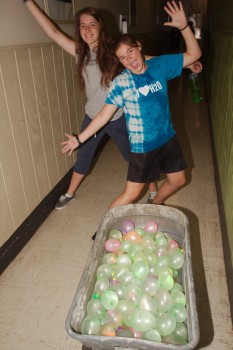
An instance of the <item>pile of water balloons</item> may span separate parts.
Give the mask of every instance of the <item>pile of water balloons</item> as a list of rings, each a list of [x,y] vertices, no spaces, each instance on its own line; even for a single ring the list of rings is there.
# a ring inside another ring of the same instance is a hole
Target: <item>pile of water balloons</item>
[[[123,220],[121,229],[112,229],[105,244],[106,252],[103,257],[102,264],[98,267],[95,286],[91,300],[88,301],[86,315],[82,323],[81,334],[134,338],[158,342],[182,345],[187,344],[188,334],[186,323],[187,318],[186,299],[181,282],[181,269],[184,263],[184,254],[178,243],[166,233],[159,231],[157,223],[149,220],[143,227],[138,227],[130,220]]]

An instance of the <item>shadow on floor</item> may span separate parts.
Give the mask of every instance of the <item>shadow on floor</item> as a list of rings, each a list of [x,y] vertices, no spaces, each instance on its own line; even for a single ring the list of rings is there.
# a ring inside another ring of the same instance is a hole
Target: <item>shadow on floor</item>
[[[214,336],[214,329],[209,300],[207,289],[203,259],[201,245],[199,223],[197,216],[194,213],[187,209],[182,207],[174,206],[177,209],[181,210],[187,217],[189,221],[190,242],[191,250],[191,255],[193,275],[194,280],[197,309],[199,321],[200,335],[200,340],[198,345],[195,349],[201,349],[207,346],[212,343]]]

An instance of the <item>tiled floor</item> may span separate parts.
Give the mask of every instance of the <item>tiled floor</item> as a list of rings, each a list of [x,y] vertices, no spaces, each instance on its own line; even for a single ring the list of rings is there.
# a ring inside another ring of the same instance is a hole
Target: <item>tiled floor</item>
[[[91,237],[99,224],[101,218],[111,201],[124,188],[127,166],[114,145],[110,140],[100,155],[92,172],[82,184],[75,200],[63,211],[54,211],[23,250],[1,276],[0,283],[0,350],[73,350],[81,349],[81,344],[76,340],[70,338],[65,329],[65,321],[86,261],[92,245]],[[206,103],[195,104],[191,102],[187,85],[187,77],[185,73],[182,78],[171,83],[171,107],[175,125],[189,166],[187,171],[188,183],[184,188],[167,200],[166,204],[182,210],[188,217],[190,224],[192,259],[201,335],[198,349],[232,350],[233,335],[226,281],[216,193]],[[147,197],[147,193],[139,202],[144,203]]]

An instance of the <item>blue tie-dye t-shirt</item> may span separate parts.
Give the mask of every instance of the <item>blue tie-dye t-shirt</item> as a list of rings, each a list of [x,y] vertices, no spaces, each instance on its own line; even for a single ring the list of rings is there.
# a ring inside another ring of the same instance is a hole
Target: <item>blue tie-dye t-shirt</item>
[[[126,69],[114,79],[106,100],[106,104],[113,104],[119,107],[124,107],[127,126],[132,153],[141,153],[148,152],[160,147],[173,137],[175,133],[171,120],[168,95],[168,91],[167,81],[181,75],[183,64],[183,54],[172,54],[170,55],[162,55],[146,61],[147,67],[146,71],[142,74],[137,75],[132,73]]]

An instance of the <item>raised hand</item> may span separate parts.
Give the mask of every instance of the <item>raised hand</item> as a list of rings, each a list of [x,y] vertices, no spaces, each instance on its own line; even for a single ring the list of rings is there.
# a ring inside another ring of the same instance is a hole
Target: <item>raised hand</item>
[[[70,156],[71,154],[78,146],[79,145],[77,140],[75,136],[67,134],[65,134],[68,139],[68,140],[61,143],[62,147],[61,152],[62,150],[62,153],[70,152],[69,153]]]
[[[165,26],[169,26],[174,27],[180,30],[181,30],[186,27],[187,23],[187,21],[185,13],[183,9],[182,3],[183,2],[179,1],[179,8],[174,0],[170,2],[167,2],[167,6],[164,7],[164,9],[171,18],[171,21],[169,22],[164,23]]]

